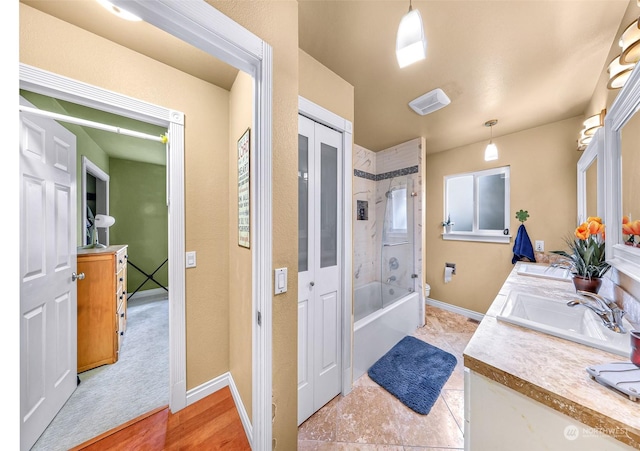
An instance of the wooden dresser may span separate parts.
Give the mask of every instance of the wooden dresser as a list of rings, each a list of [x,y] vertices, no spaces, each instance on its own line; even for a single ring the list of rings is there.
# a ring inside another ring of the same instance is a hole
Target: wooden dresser
[[[77,274],[84,273],[85,279],[78,280],[77,291],[77,357],[78,373],[106,364],[111,364],[117,362],[122,338],[126,329],[127,283],[127,245],[113,245],[102,249],[78,249],[77,262]]]

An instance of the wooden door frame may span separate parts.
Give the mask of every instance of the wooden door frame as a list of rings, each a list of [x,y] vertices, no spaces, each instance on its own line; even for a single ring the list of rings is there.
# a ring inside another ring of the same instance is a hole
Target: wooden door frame
[[[343,338],[341,347],[342,357],[342,388],[341,392],[344,396],[352,390],[352,382],[353,316],[352,263],[352,175],[353,171],[352,154],[352,123],[330,111],[304,98],[299,96],[298,108],[299,114],[321,124],[331,128],[341,133],[343,149],[342,156],[342,194],[342,222],[339,226],[342,240],[342,245],[339,251],[339,258],[341,266],[340,277],[340,285],[342,293],[342,315],[341,334]]]

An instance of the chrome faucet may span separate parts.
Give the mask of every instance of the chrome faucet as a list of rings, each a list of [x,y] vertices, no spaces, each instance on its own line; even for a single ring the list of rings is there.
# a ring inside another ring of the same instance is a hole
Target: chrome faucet
[[[386,284],[389,284],[391,282],[396,281],[396,276],[392,276],[394,275],[390,276],[386,281]]]
[[[593,300],[599,305],[597,306],[592,304],[578,299],[567,302],[568,307],[569,306],[581,305],[588,308],[598,315],[606,327],[615,332],[620,333],[625,333],[627,332],[622,323],[622,319],[625,313],[616,303],[597,294],[589,292],[578,290],[577,293]]]

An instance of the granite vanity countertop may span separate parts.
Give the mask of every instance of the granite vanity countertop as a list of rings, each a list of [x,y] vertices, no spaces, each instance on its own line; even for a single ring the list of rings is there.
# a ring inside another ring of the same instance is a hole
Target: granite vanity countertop
[[[495,317],[501,310],[511,290],[525,291],[535,295],[556,297],[567,301],[576,298],[574,285],[570,282],[546,279],[518,274],[519,261],[514,268],[464,351],[464,365],[471,370],[529,397],[576,420],[635,448],[640,450],[640,400],[633,402],[627,396],[602,385],[590,378],[585,368],[591,366],[630,359],[556,337],[500,321]],[[629,299],[619,300],[633,312],[631,322],[637,329],[637,302],[632,306]],[[599,293],[609,297],[616,288],[608,278]]]

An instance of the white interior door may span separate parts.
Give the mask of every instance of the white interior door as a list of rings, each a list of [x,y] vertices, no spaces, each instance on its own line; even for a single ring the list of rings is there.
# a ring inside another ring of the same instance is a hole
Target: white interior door
[[[342,213],[342,135],[334,130],[313,121],[303,116],[299,116],[299,267],[298,282],[298,425],[341,392],[341,311],[342,297],[340,289],[340,251],[342,244],[341,229]]]
[[[77,309],[76,287],[72,277],[76,270],[76,208],[76,136],[55,121],[20,113],[20,278],[20,393],[21,449],[29,450],[77,387]],[[21,97],[21,104],[34,107]]]

